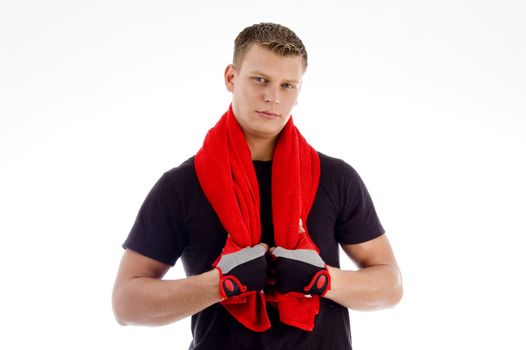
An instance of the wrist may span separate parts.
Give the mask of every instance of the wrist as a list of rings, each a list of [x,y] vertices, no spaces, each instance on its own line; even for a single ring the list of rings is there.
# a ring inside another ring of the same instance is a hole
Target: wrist
[[[210,296],[213,300],[214,303],[222,301],[220,294],[220,290],[219,286],[220,282],[220,272],[215,268],[211,270],[203,273],[199,276],[203,278],[203,282],[206,286],[206,290],[210,292]]]
[[[330,287],[323,296],[324,297],[330,299],[335,293],[335,291],[337,291],[340,279],[340,274],[342,271],[341,269],[327,265],[326,266],[326,267],[330,277]]]

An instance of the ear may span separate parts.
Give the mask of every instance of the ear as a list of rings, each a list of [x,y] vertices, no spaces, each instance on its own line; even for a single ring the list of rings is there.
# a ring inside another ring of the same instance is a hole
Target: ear
[[[233,64],[229,64],[226,68],[224,74],[225,85],[228,91],[233,92],[234,88],[234,83],[236,75],[236,71],[234,66]]]

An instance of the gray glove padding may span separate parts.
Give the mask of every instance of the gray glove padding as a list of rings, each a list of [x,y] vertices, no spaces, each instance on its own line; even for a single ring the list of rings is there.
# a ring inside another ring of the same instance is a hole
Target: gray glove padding
[[[265,255],[267,250],[263,245],[259,244],[253,247],[248,247],[234,253],[222,255],[216,267],[220,273],[220,295],[222,299],[233,297],[245,292],[256,291],[258,292],[264,288],[266,275],[267,263]]]

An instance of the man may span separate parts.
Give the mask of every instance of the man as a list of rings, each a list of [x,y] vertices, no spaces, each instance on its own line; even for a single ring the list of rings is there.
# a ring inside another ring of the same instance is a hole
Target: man
[[[316,152],[294,126],[290,113],[297,101],[307,63],[307,54],[302,42],[290,29],[277,24],[261,23],[244,29],[236,38],[233,64],[228,65],[224,74],[226,87],[232,94],[232,105],[206,137],[202,147],[196,155],[163,175],[149,193],[124,244],[125,250],[113,290],[113,309],[118,322],[124,325],[164,325],[192,315],[193,340],[190,349],[351,349],[348,308],[359,310],[379,309],[397,304],[402,296],[401,276],[393,253],[366,188],[356,171],[344,161]],[[180,256],[188,278],[163,281],[163,276]],[[339,270],[338,245],[358,265],[359,271]]]

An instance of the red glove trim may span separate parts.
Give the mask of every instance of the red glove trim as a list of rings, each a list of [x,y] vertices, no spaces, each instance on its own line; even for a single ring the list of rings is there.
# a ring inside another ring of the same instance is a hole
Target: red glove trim
[[[247,291],[247,287],[240,282],[235,276],[231,275],[223,275],[221,269],[216,268],[220,274],[220,283],[219,281],[220,296],[221,300],[227,299],[241,294]]]
[[[329,273],[326,267],[324,270],[320,270],[319,272],[315,274],[311,281],[303,290],[308,293],[311,292],[317,292],[315,294],[319,294],[320,296],[324,296],[331,286],[331,278]]]

